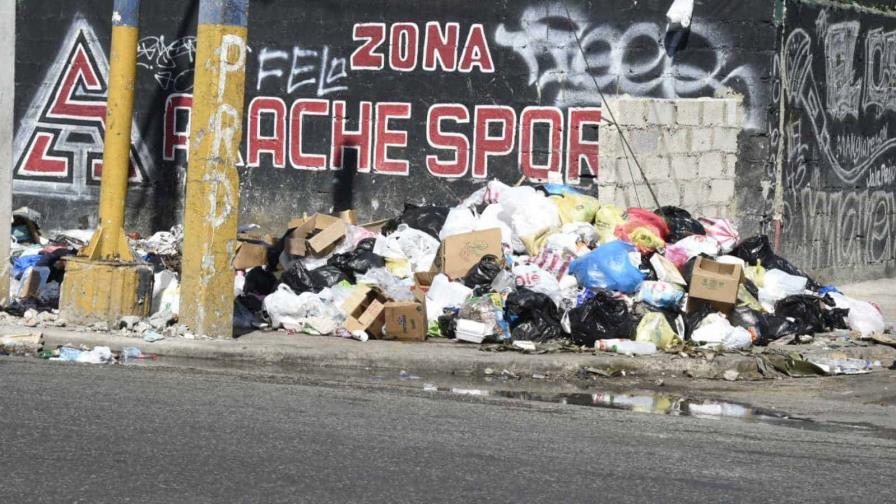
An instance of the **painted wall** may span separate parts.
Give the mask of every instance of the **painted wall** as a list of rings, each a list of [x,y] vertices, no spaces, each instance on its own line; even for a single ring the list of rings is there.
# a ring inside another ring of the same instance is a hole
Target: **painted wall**
[[[877,278],[896,275],[896,89],[896,18],[860,8],[847,8],[792,2],[787,5],[782,54],[776,65],[774,102],[785,100],[784,128],[779,130],[776,119],[772,121],[773,150],[777,151],[778,142],[783,142],[785,202],[785,253],[800,259],[805,266],[824,278]]]
[[[407,202],[454,203],[491,177],[515,183],[522,175],[538,181],[555,172],[595,193],[599,172],[597,127],[601,100],[594,83],[606,94],[670,98],[712,96],[730,89],[743,95],[746,112],[742,145],[762,151],[759,162],[767,164],[767,114],[774,32],[766,2],[699,1],[692,31],[685,36],[666,34],[667,0],[565,2],[546,1],[481,3],[464,0],[367,2],[359,0],[252,2],[245,139],[243,143],[242,219],[277,229],[288,217],[303,212],[353,206],[368,219],[392,215]],[[47,226],[90,226],[93,222],[100,175],[110,0],[32,0],[18,4],[15,201],[43,211]],[[185,165],[195,34],[196,1],[145,2],[142,11],[137,98],[128,219],[132,226],[143,231],[164,228],[178,222]],[[576,33],[585,47],[588,65],[578,50]]]

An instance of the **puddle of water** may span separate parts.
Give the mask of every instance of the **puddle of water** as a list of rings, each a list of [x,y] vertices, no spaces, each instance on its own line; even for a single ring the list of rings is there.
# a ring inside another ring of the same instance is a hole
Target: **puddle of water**
[[[670,416],[683,416],[717,420],[729,418],[745,421],[766,422],[790,421],[795,422],[808,422],[808,420],[794,417],[780,412],[753,407],[738,403],[713,400],[702,400],[661,393],[646,393],[632,394],[609,392],[577,393],[565,393],[549,394],[525,391],[468,389],[453,388],[435,390],[456,395],[478,396],[482,397],[487,396],[510,399],[610,409]],[[436,391],[432,388],[428,388],[429,391]]]

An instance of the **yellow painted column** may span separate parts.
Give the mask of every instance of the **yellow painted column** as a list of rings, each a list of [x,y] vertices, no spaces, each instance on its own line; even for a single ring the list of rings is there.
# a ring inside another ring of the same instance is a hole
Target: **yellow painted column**
[[[99,226],[90,243],[81,254],[91,259],[119,260],[129,262],[134,259],[124,232],[124,222],[129,170],[129,160],[136,74],[137,47],[139,35],[138,21],[140,0],[115,0],[113,11],[108,95],[99,209]]]
[[[248,0],[200,0],[191,124],[191,135],[184,217],[184,234],[179,321],[197,333],[220,338],[232,338],[234,272],[231,263],[236,243],[239,209],[239,177],[236,167],[242,134],[246,65]]]

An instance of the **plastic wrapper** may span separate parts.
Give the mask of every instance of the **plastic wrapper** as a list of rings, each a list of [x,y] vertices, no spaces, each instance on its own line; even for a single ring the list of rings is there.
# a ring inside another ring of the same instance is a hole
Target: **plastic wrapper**
[[[628,339],[632,338],[634,327],[634,319],[625,301],[616,297],[609,291],[602,289],[595,290],[593,296],[585,300],[582,304],[568,312],[570,330],[573,341],[578,345],[593,347],[597,339],[611,339],[615,338]]]
[[[372,252],[387,259],[408,260],[413,272],[428,271],[431,267],[440,246],[440,242],[426,233],[403,224],[398,226],[397,230],[388,236],[378,236]]]
[[[497,335],[499,340],[511,340],[511,333],[509,327],[504,318],[504,312],[503,303],[500,295],[496,294],[492,294],[484,296],[471,298],[467,300],[461,308],[458,314],[459,319],[471,320],[485,324],[489,335]]]
[[[294,330],[301,330],[303,318],[317,317],[340,321],[344,318],[341,313],[332,302],[332,294],[328,292],[324,293],[320,296],[311,292],[304,292],[298,295],[286,284],[281,283],[276,291],[265,298],[263,304],[263,308],[270,318],[274,328],[283,327]]]
[[[703,255],[714,257],[720,254],[720,247],[717,241],[713,238],[707,236],[695,235],[691,235],[673,244],[666,246],[664,254],[665,258],[674,264],[680,269],[691,259],[697,256]]]
[[[673,206],[665,206],[656,210],[655,213],[664,219],[669,229],[669,233],[665,240],[673,243],[692,235],[707,235],[701,222],[693,218],[689,212],[683,209]]]
[[[628,293],[634,293],[639,289],[644,277],[630,256],[635,250],[633,245],[618,240],[600,246],[590,253],[577,259],[570,265],[569,273],[575,277],[581,286],[594,289],[603,288]]]
[[[377,287],[392,300],[400,302],[405,301],[412,301],[415,299],[409,284],[401,281],[402,280],[390,273],[384,268],[374,268],[363,274],[357,276],[357,280],[358,284],[372,285]]]

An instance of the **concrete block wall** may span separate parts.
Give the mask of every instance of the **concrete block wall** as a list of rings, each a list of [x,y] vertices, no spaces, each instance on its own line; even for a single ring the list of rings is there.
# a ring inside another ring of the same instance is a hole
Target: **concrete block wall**
[[[608,99],[605,103],[600,130],[600,174],[598,178],[598,193],[601,201],[611,201],[622,207],[656,207],[646,185],[652,186],[660,206],[673,205],[686,209],[696,216],[734,218],[737,214],[737,200],[735,190],[735,169],[738,151],[738,136],[742,130],[745,116],[741,100],[736,98],[659,99],[623,96]],[[643,171],[643,176],[621,140],[620,131],[626,138]],[[614,125],[608,107],[617,121]]]

